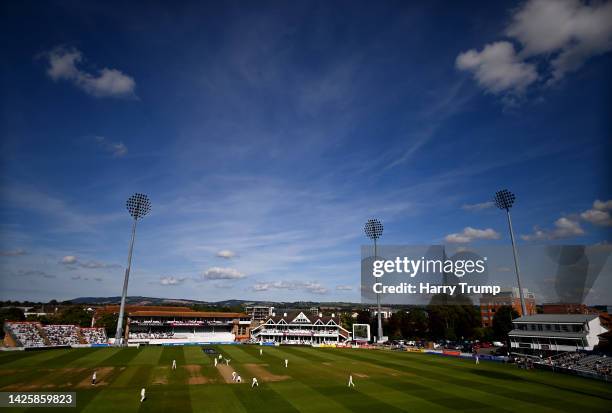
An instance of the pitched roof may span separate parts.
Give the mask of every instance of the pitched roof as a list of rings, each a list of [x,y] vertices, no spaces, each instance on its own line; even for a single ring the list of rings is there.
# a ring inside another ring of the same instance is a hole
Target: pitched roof
[[[589,322],[594,319],[599,317],[598,315],[592,314],[538,314],[534,315],[523,316],[512,320],[512,322],[527,323],[582,323]]]
[[[321,317],[309,314],[307,314],[302,311],[295,311],[287,313],[286,317],[282,315],[271,316],[265,319],[267,320],[272,319],[276,324],[282,320],[283,320],[287,323],[292,323],[295,318],[301,313],[304,313],[304,316],[308,318],[313,325],[317,320],[321,320],[326,325],[331,319],[338,324],[338,317],[325,316]]]

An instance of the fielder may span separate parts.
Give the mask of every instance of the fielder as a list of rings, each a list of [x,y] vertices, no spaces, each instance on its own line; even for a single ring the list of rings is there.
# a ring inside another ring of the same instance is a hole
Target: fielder
[[[289,367],[288,366],[288,359],[286,359],[284,360],[285,364],[285,368]]]
[[[254,377],[253,376],[252,383],[252,389],[255,386],[259,387],[257,386],[259,386],[258,383],[257,379]]]
[[[478,365],[479,365],[479,357],[480,356],[476,355],[475,360],[475,364]]]
[[[353,382],[353,378],[352,375],[349,375],[349,380],[348,385],[349,389],[351,387],[353,387],[354,389],[355,385]]]
[[[233,382],[236,381],[236,376],[237,374],[234,370],[232,373],[232,380]]]
[[[259,353],[259,354],[261,357],[263,353],[263,349],[260,348]]]
[[[216,357],[214,360],[214,364],[216,368],[218,362]]]
[[[177,364],[176,365],[176,360],[173,360],[172,363],[172,370],[176,370]]]
[[[140,394],[141,395],[140,402],[142,403],[146,398],[146,392],[145,388],[142,388]]]
[[[97,376],[97,372],[95,370],[92,376],[92,385],[95,385],[96,383]]]
[[[232,360],[230,359],[225,359],[226,365],[229,365],[229,362]]]

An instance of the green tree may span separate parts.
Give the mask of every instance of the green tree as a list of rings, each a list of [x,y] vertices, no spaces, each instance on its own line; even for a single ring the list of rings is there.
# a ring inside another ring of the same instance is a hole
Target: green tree
[[[95,327],[102,327],[106,330],[107,337],[114,337],[116,332],[118,318],[118,314],[114,313],[104,313],[100,318],[96,319]]]
[[[411,339],[421,339],[426,338],[428,331],[428,316],[426,311],[421,308],[412,308],[407,314],[402,325],[402,333],[404,338]]]
[[[352,331],[352,326],[355,321],[354,320],[351,313],[349,312],[344,312],[340,314],[340,322],[341,326],[349,331]]]
[[[508,333],[513,329],[512,320],[518,317],[520,315],[510,306],[500,306],[496,311],[493,317],[492,323],[493,335],[495,338],[501,341],[506,342]]]
[[[78,306],[71,306],[63,309],[54,317],[54,322],[58,324],[71,324],[78,325],[82,327],[89,327],[91,324],[91,320],[92,316],[84,309]]]
[[[4,330],[3,326],[5,321],[24,321],[25,319],[24,312],[20,308],[12,307],[10,308],[5,308],[0,310],[0,325],[3,327],[0,331],[0,338],[4,338]]]
[[[402,339],[404,338],[403,331],[403,327],[406,327],[407,313],[402,310],[391,315],[387,323],[386,335],[392,340]]]

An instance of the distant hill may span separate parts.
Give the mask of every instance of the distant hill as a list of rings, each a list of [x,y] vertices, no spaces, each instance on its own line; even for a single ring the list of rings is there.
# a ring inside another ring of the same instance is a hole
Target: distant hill
[[[169,305],[185,306],[197,305],[223,307],[232,307],[254,305],[262,305],[287,308],[307,308],[317,306],[340,307],[353,307],[360,304],[356,303],[338,302],[315,302],[309,301],[287,302],[241,300],[234,299],[218,301],[214,302],[185,299],[179,299],[135,296],[129,296],[125,299],[127,304],[136,305],[158,305],[156,306]],[[78,304],[107,305],[120,304],[121,298],[119,295],[112,297],[80,297],[69,300],[67,302]]]

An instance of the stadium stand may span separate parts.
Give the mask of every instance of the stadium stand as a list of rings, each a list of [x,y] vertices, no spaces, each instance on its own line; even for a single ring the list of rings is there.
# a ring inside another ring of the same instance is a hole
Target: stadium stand
[[[580,352],[574,352],[572,353],[565,353],[553,358],[551,357],[546,360],[542,361],[543,364],[554,367],[577,371],[589,374],[593,374],[612,377],[612,357],[608,357],[605,355],[591,354]]]
[[[80,331],[82,336],[84,340],[87,344],[104,344],[108,342],[107,336],[104,328],[81,328]]]
[[[204,342],[223,342],[246,341],[249,337],[251,322],[250,317],[243,313],[221,312],[174,311],[166,310],[141,310],[128,312],[127,338],[130,343],[137,344],[180,344]]]
[[[307,315],[303,312],[295,312],[291,313],[285,313],[281,316],[272,315],[262,324],[252,329],[251,334],[252,340],[256,342],[274,342],[284,344],[308,345],[313,344],[334,344],[346,342],[349,338],[349,332],[339,325],[339,320],[333,313],[331,317],[320,315],[316,316],[311,314]]]
[[[4,326],[5,332],[13,337],[18,346],[23,347],[43,347],[47,345],[43,336],[41,324],[36,322],[6,322]]]
[[[55,346],[60,346],[80,344],[80,341],[77,328],[75,325],[47,325],[43,327],[44,333],[48,340],[50,345]]]
[[[44,326],[37,322],[5,322],[4,329],[10,340],[5,340],[5,344],[9,347],[19,347],[30,348],[41,347],[70,346],[84,344],[106,344],[108,341],[104,328],[81,328],[75,325],[46,325]]]

